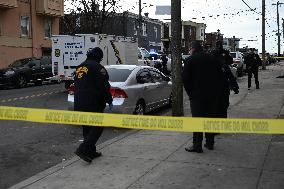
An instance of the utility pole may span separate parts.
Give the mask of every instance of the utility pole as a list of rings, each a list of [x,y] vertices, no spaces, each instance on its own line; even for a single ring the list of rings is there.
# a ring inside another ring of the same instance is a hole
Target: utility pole
[[[183,87],[181,74],[182,70],[181,53],[181,34],[182,30],[181,17],[181,0],[171,0],[171,35],[172,33],[171,41],[172,63],[172,95],[172,115],[175,116],[182,116],[184,115],[183,106]]]
[[[265,70],[266,68],[265,53],[266,53],[265,48],[265,0],[262,0],[262,69]]]
[[[284,38],[284,18],[282,18],[282,23],[283,21],[282,25],[283,35],[283,40]]]
[[[139,0],[139,9],[138,24],[138,29],[137,33],[138,43],[138,47],[141,47],[141,40],[142,42],[141,37],[142,33],[141,35],[142,31],[142,14],[141,16],[142,12],[142,5],[141,0]]]
[[[278,43],[277,41],[278,49],[278,56],[280,56],[280,47],[281,49],[280,44],[280,35],[281,37],[279,26],[280,28],[279,23],[279,5],[284,4],[284,3],[279,3],[279,1],[277,1],[277,4],[273,4],[271,5],[276,5],[277,7],[277,31]]]

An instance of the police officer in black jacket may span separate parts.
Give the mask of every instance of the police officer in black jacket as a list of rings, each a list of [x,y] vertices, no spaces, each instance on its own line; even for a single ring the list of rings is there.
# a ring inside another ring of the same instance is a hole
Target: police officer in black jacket
[[[251,81],[252,75],[254,75],[255,81],[256,89],[259,89],[258,71],[258,67],[261,66],[261,62],[262,63],[260,58],[259,55],[258,55],[254,53],[254,49],[250,49],[249,53],[244,57],[244,63],[246,64],[246,68],[248,73],[248,90],[250,90],[251,85]]]
[[[226,91],[223,84],[223,76],[222,69],[219,63],[215,59],[212,55],[205,53],[201,45],[198,41],[194,41],[191,45],[191,56],[185,60],[184,69],[182,75],[183,80],[185,89],[189,97],[192,117],[218,117],[220,113],[219,107],[222,100],[223,95]],[[202,153],[203,151],[202,147],[203,133],[199,132],[193,132],[193,145],[184,149],[189,152],[193,152]],[[214,133],[205,133],[206,140],[205,147],[209,149],[213,149],[214,143]]]
[[[222,103],[220,105],[220,115],[217,117],[223,118],[227,118],[227,110],[229,106],[229,100],[230,90],[233,90],[235,94],[239,94],[239,87],[235,77],[234,76],[231,71],[230,66],[233,62],[233,58],[232,58],[227,50],[223,49],[223,45],[221,41],[217,41],[216,46],[216,48],[211,52],[213,56],[220,66],[221,66],[223,75],[223,80],[222,82],[224,90]]]
[[[74,108],[75,111],[92,112],[103,112],[105,108],[107,102],[111,108],[112,106],[112,97],[110,91],[110,85],[108,81],[109,77],[107,71],[100,63],[103,58],[103,51],[98,47],[89,50],[87,54],[87,59],[77,67],[74,80],[75,81]],[[103,131],[103,127],[91,126],[83,126],[83,135],[84,139],[83,143],[79,146],[75,153],[77,155],[82,159],[89,163],[95,158],[101,156],[101,153],[96,151],[96,143],[101,135]]]

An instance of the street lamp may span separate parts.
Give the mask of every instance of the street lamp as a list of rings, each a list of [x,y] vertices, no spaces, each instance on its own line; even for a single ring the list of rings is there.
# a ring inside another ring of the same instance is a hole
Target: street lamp
[[[278,38],[278,56],[280,56],[280,34],[281,36],[279,29],[279,7],[278,9],[279,5],[284,4],[284,3],[279,3],[279,2],[278,0],[276,5],[275,2],[274,4],[271,5],[275,5],[277,6],[277,25],[278,27],[276,36],[277,34]]]

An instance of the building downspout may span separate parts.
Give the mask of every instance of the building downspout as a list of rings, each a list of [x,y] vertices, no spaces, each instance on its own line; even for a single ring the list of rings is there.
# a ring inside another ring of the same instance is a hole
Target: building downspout
[[[31,28],[30,26],[31,30],[32,46],[32,57],[37,57],[36,39],[36,32],[33,31],[35,31],[34,29],[36,24],[36,20],[34,16],[36,8],[35,10],[35,1],[37,0],[30,0],[30,6],[31,22]]]

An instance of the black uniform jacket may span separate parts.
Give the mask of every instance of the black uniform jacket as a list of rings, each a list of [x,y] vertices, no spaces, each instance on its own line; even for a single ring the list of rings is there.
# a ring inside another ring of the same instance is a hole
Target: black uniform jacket
[[[109,77],[106,69],[102,65],[98,63],[93,60],[87,60],[81,64],[77,67],[74,80],[75,82],[74,110],[78,111],[95,112],[103,112],[103,111],[107,103],[112,103],[112,98],[110,90],[110,85],[108,81]]]
[[[224,80],[222,70],[220,64],[215,60],[213,56],[210,55],[203,52],[197,52],[191,56],[186,59],[185,62],[183,71],[182,76],[184,84],[184,87],[190,99],[201,99],[214,97],[222,95],[226,91],[224,87]]]
[[[229,64],[230,66],[233,62],[233,58],[230,55],[228,51],[224,49],[218,49],[214,51],[212,51],[212,54],[217,62],[221,65],[224,77],[224,88],[227,89],[227,93],[229,96],[230,92],[230,89],[234,90],[236,92],[239,88],[238,84],[236,80],[236,79],[232,73]]]
[[[262,63],[260,58],[259,55],[252,53],[254,54],[247,54],[244,58],[244,63],[246,64],[246,68],[249,70],[252,69],[258,69],[259,66],[261,66],[261,62]]]

